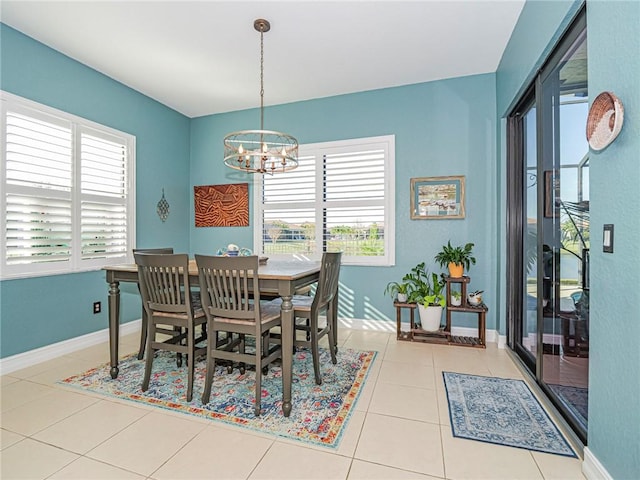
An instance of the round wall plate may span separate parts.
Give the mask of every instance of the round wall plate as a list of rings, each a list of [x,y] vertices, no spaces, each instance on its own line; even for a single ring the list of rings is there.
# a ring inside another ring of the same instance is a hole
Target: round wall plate
[[[589,110],[586,129],[586,135],[590,148],[596,151],[599,151],[610,145],[620,132],[623,124],[624,114],[624,109],[621,101],[611,92],[601,92],[594,100]]]

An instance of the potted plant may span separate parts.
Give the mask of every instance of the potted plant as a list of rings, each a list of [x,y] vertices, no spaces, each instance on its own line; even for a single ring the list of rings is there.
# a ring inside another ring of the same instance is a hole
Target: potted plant
[[[476,260],[472,253],[474,243],[468,243],[463,246],[459,246],[453,247],[449,240],[447,245],[443,246],[441,251],[434,257],[435,261],[440,264],[441,268],[447,266],[449,270],[449,275],[453,278],[457,278],[462,277],[464,273],[464,269],[469,270],[471,264],[475,265]]]
[[[389,294],[392,298],[396,298],[398,303],[406,303],[408,299],[409,287],[411,286],[405,282],[389,282],[386,287],[384,293]]]
[[[462,301],[461,296],[461,292],[457,290],[453,290],[450,295],[451,295],[450,301],[451,305],[457,307],[457,306],[461,306]]]
[[[439,330],[440,326],[443,308],[446,304],[446,300],[443,291],[445,282],[433,272],[430,277],[425,265],[424,261],[414,267],[411,271],[403,277],[403,281],[410,285],[409,302],[417,303],[422,329],[426,331],[434,332]]]

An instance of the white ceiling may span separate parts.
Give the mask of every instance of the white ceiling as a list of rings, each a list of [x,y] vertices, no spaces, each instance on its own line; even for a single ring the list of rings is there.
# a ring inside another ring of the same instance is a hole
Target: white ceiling
[[[265,105],[270,105],[495,71],[523,6],[525,0],[319,1],[304,0],[290,1],[33,1],[1,0],[0,21],[190,117],[251,108],[259,106],[259,73],[260,35],[252,28],[255,18],[265,18],[271,22],[271,31],[264,35],[264,72]]]

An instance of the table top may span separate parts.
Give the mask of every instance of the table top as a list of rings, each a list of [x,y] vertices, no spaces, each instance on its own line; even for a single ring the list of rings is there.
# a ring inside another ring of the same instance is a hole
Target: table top
[[[262,279],[287,280],[293,280],[317,273],[321,270],[320,262],[275,260],[271,259],[268,263],[259,265],[258,276]],[[122,264],[103,267],[103,270],[121,272],[137,272],[137,266],[134,262],[133,264]],[[189,263],[189,275],[198,275],[196,263],[192,258]]]

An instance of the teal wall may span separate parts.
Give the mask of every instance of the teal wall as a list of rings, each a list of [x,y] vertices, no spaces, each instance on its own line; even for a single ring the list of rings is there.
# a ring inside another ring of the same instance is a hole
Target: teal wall
[[[592,232],[591,265],[589,439],[589,447],[614,479],[636,479],[640,477],[640,360],[640,315],[637,310],[640,303],[640,255],[638,247],[640,236],[640,197],[637,192],[640,181],[640,24],[640,4],[637,0],[609,2],[600,0],[587,2],[589,92],[591,100],[602,91],[612,91],[622,100],[625,110],[625,122],[619,137],[606,150],[590,155],[591,228]],[[602,253],[602,227],[610,223],[615,225],[614,254]]]
[[[434,271],[441,271],[432,258],[449,239],[454,243],[474,242],[477,265],[471,268],[471,289],[485,289],[485,300],[490,307],[496,304],[494,285],[496,281],[494,242],[496,237],[495,158],[496,119],[495,74],[486,74],[294,103],[268,108],[265,114],[265,128],[289,132],[302,144],[391,134],[395,134],[396,156],[396,267],[367,267],[345,266],[341,272],[341,288],[345,294],[341,299],[341,315],[378,320],[396,320],[390,298],[382,295],[388,281],[398,280],[416,264],[423,261]],[[223,137],[227,132],[258,127],[259,117],[257,109],[197,118],[192,121],[191,138],[191,183],[197,185],[251,181],[223,165]],[[410,220],[410,178],[447,175],[466,175],[466,220]],[[253,248],[252,228],[197,228],[191,227],[191,251],[195,253],[211,253],[231,242]],[[458,316],[453,319],[453,325],[478,327],[476,315]],[[490,312],[487,322],[489,328],[494,328],[494,319]]]
[[[94,121],[136,136],[137,156],[136,189],[137,206],[136,217],[138,247],[169,246],[184,251],[188,249],[189,203],[189,119],[149,98],[57,52],[5,25],[0,23],[0,89]],[[2,358],[105,328],[108,324],[106,311],[107,287],[103,271],[4,281],[0,282],[0,352]],[[140,317],[140,302],[136,291],[124,287],[122,321],[128,321]],[[167,223],[162,223],[156,213],[156,205],[162,194],[162,187],[172,208]],[[103,301],[103,313],[93,316],[92,305],[94,301]]]
[[[640,302],[640,256],[637,245],[640,234],[640,198],[637,194],[637,186],[640,182],[640,75],[640,37],[637,32],[640,24],[640,2],[633,0],[625,1],[587,0],[589,94],[591,101],[601,91],[613,91],[625,104],[625,125],[617,140],[604,151],[592,154],[590,159],[591,247],[589,415],[588,449],[614,479],[637,479],[640,471],[640,410],[637,405],[640,394],[640,349],[637,342],[640,337],[640,317],[637,309]],[[582,5],[581,1],[547,1],[529,0],[526,4],[496,74],[498,115],[503,116],[534,76],[537,69]],[[602,253],[602,226],[606,223],[615,223],[615,254]],[[499,177],[505,180],[504,121],[499,129],[500,161]]]

